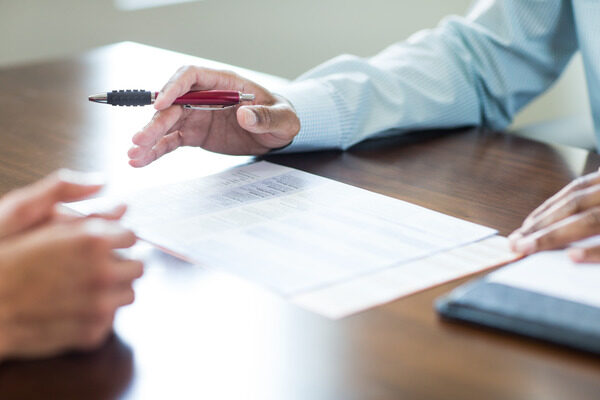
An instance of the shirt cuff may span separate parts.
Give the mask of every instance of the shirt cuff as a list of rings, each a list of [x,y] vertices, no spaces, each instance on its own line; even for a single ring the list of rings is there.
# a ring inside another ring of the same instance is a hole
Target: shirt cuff
[[[296,81],[276,92],[285,98],[292,104],[301,123],[300,131],[289,145],[279,150],[274,151],[274,153],[284,153],[310,151],[340,148],[341,131],[337,108],[327,85],[312,79],[301,81]]]

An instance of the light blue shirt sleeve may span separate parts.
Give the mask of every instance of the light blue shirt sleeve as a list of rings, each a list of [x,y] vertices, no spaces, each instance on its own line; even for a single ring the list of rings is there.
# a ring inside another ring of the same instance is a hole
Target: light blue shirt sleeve
[[[466,17],[448,17],[435,29],[418,32],[406,41],[392,46],[372,58],[344,55],[329,61],[308,72],[279,92],[292,103],[301,121],[301,130],[290,146],[282,150],[286,152],[326,149],[345,149],[365,139],[416,130],[478,125],[498,130],[506,128],[517,112],[556,80],[577,48],[577,44],[571,2],[559,0],[481,0],[476,3]]]

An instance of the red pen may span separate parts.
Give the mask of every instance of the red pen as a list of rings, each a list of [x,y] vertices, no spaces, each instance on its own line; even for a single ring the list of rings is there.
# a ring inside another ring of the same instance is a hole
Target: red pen
[[[238,91],[224,90],[208,90],[206,91],[191,91],[175,99],[173,104],[183,105],[184,108],[202,110],[217,110],[234,106],[244,101],[253,101],[256,95],[250,94],[245,94]],[[153,104],[159,92],[153,92],[141,90],[114,90],[106,93],[89,96],[89,100],[93,102],[108,104],[115,106],[141,106]]]

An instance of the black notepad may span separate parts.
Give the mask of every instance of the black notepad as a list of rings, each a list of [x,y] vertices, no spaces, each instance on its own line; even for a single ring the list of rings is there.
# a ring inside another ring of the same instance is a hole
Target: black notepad
[[[445,297],[437,300],[436,309],[443,316],[447,318],[466,321],[557,343],[575,348],[600,354],[600,308],[531,291],[491,281],[487,277],[459,287]]]

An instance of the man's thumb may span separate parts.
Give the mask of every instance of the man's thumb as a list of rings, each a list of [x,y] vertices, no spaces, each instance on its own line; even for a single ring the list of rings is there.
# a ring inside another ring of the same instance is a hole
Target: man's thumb
[[[270,133],[279,136],[293,136],[296,132],[297,118],[294,113],[289,107],[256,105],[254,106],[244,106],[239,108],[237,114],[239,124],[243,129],[256,134]]]

